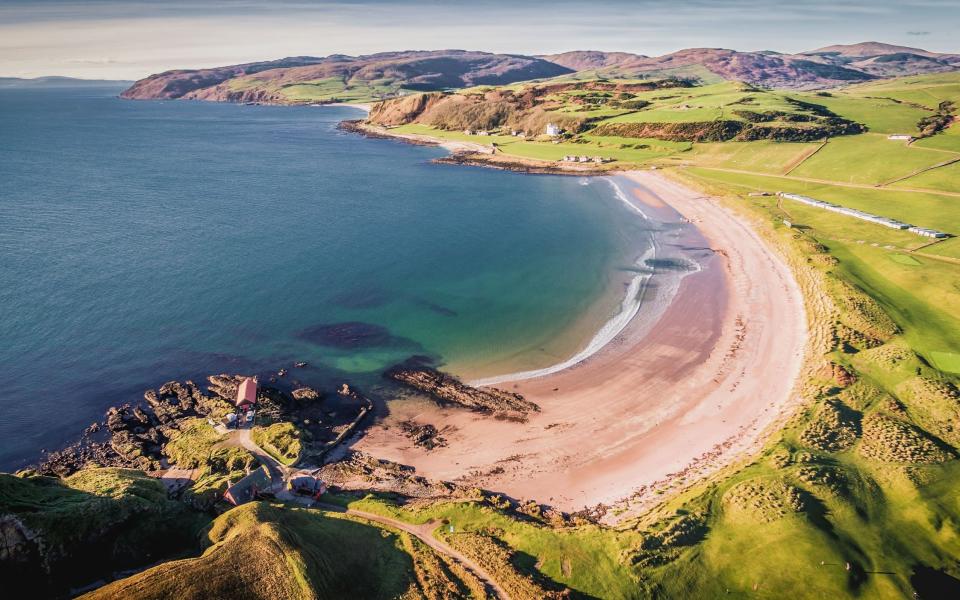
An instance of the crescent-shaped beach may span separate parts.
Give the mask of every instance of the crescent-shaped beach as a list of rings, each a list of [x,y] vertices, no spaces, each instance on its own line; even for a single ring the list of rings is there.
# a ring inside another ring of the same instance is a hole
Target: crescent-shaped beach
[[[423,476],[475,485],[521,499],[533,499],[570,511],[603,504],[607,506],[630,499],[628,506],[643,506],[663,488],[679,480],[692,481],[761,443],[764,430],[788,411],[795,402],[794,383],[801,369],[807,337],[803,298],[793,275],[774,249],[739,218],[718,203],[653,171],[627,172],[629,201],[662,221],[681,225],[673,242],[687,246],[703,245],[713,251],[704,268],[683,278],[674,299],[654,323],[635,318],[609,345],[576,366],[544,376],[496,385],[519,393],[542,408],[524,423],[496,420],[458,409],[437,407],[421,402],[396,402],[388,416],[354,445],[356,449],[412,466]],[[395,425],[404,420],[429,422],[443,432],[448,445],[428,451],[413,445]]]

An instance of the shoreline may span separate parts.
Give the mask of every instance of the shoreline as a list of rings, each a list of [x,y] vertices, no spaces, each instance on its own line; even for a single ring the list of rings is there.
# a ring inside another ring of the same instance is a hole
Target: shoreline
[[[793,382],[799,374],[806,343],[806,318],[801,293],[789,269],[754,232],[713,201],[650,171],[624,173],[640,212],[674,213],[677,230],[673,245],[707,251],[703,269],[682,278],[672,301],[652,324],[633,318],[612,341],[587,358],[567,368],[528,379],[504,375],[496,383],[540,405],[543,411],[523,424],[496,422],[472,413],[437,407],[421,400],[395,400],[388,417],[370,428],[354,448],[412,466],[423,476],[496,490],[515,498],[534,499],[567,511],[598,505],[616,505],[620,519],[662,499],[658,491],[679,480],[689,483],[723,466],[764,439],[762,432],[793,404]],[[402,419],[428,423],[445,432],[449,445],[429,452],[411,445],[391,426]]]
[[[344,120],[338,126],[341,130],[358,134],[369,138],[393,140],[416,145],[440,147],[448,151],[450,156],[434,159],[434,163],[491,168],[529,174],[543,174],[575,176],[615,175],[621,171],[611,163],[605,167],[587,166],[572,163],[566,164],[558,162],[524,158],[496,153],[491,146],[471,142],[448,140],[419,134],[393,133],[388,128],[369,124],[359,120]]]
[[[578,366],[617,341],[628,328],[638,331],[648,332],[663,315],[674,299],[683,278],[702,269],[698,261],[687,254],[668,257],[679,265],[690,265],[689,270],[679,268],[673,272],[650,265],[664,260],[662,234],[667,233],[662,222],[652,218],[629,199],[615,177],[607,176],[603,179],[612,186],[615,196],[646,222],[662,227],[650,233],[650,247],[633,263],[637,273],[630,279],[616,313],[607,319],[590,338],[585,345],[568,358],[541,368],[495,375],[476,379],[466,382],[473,387],[490,386],[544,377]]]

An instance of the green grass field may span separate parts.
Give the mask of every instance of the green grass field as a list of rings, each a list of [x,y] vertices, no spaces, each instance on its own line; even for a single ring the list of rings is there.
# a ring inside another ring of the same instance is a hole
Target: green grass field
[[[952,164],[931,170],[917,175],[893,184],[893,187],[914,189],[918,188],[951,192],[956,193],[959,187],[957,182],[960,181],[960,161]],[[960,159],[960,154],[956,154],[955,158]]]
[[[842,91],[832,93],[830,97],[807,95],[804,99],[824,106],[840,116],[865,124],[869,127],[870,132],[886,134],[913,134],[917,132],[916,124],[921,118],[933,112],[919,107],[897,102],[890,99],[871,97],[867,95],[854,95]]]
[[[810,228],[810,234],[829,248],[831,253],[840,260],[840,268],[848,278],[880,302],[901,326],[912,347],[933,362],[934,352],[960,352],[960,264],[931,258],[922,258],[924,254],[939,256],[943,248],[949,254],[956,245],[954,239],[928,246],[931,240],[850,217],[825,211],[785,199],[781,205],[792,222]],[[960,231],[960,205],[953,198],[919,193],[849,188],[702,169],[689,169],[691,174],[741,194],[757,189],[795,192],[874,213],[948,231]],[[922,246],[927,246],[919,255],[904,254]]]
[[[877,189],[839,186],[826,183],[815,183],[782,177],[727,172],[696,168],[691,168],[691,172],[717,182],[725,182],[745,190],[774,192],[779,191],[803,194],[852,208],[866,211],[925,227],[937,228],[950,233],[960,232],[960,205],[955,197],[931,193],[912,192],[895,189]],[[927,238],[915,238],[921,243],[929,243]],[[844,217],[843,221],[852,221],[851,217]],[[878,231],[886,228],[876,226]]]
[[[953,157],[949,154],[923,148],[907,146],[905,142],[888,140],[885,135],[869,134],[834,138],[819,152],[806,161],[790,175],[849,183],[880,184],[910,174],[918,170],[935,165]]]

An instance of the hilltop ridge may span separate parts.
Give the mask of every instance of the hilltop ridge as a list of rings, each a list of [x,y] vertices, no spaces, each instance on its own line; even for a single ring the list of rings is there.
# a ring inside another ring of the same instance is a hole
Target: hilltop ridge
[[[795,89],[825,88],[879,78],[948,71],[960,69],[960,55],[935,53],[924,50],[875,42],[866,42],[852,45],[835,45],[796,54],[786,54],[773,51],[746,52],[721,48],[691,48],[656,57],[621,52],[577,51],[541,56],[545,59],[578,71],[591,71],[598,76],[617,77],[664,76],[694,77],[708,83],[724,80],[737,80],[767,87]]]
[[[587,78],[680,78],[705,84],[736,80],[769,88],[798,89],[820,89],[890,77],[960,70],[960,56],[877,42],[866,42],[852,45],[835,45],[796,54],[787,54],[774,51],[743,51],[721,48],[690,48],[659,56],[592,50],[578,50],[549,55],[530,56],[463,50],[399,51],[357,56],[335,54],[324,57],[302,56],[209,68],[170,70],[138,80],[120,95],[128,99],[187,99],[247,103],[292,104],[372,101],[417,92],[459,89],[480,85],[501,85],[560,77]]]
[[[173,99],[178,98],[233,102],[298,103],[320,101],[358,101],[393,95],[403,90],[429,91],[483,85],[507,84],[530,79],[550,77],[571,73],[571,69],[535,57],[459,50],[388,52],[355,57],[339,54],[322,57],[294,57],[277,60],[197,70],[175,70],[153,75],[137,82],[120,95],[125,99]]]

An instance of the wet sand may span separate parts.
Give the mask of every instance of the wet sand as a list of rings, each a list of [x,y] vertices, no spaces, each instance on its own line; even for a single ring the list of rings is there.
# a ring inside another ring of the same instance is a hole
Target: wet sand
[[[692,251],[703,252],[702,269],[683,278],[672,303],[654,323],[638,318],[600,352],[572,368],[539,378],[497,385],[520,392],[543,409],[524,424],[500,421],[458,409],[444,409],[420,400],[391,402],[390,414],[354,445],[359,450],[415,467],[420,475],[475,485],[520,499],[532,499],[570,511],[602,503],[610,505],[632,496],[634,508],[656,500],[656,490],[681,477],[688,480],[714,469],[759,443],[763,430],[789,409],[806,342],[806,322],[800,290],[786,266],[749,227],[714,202],[652,171],[628,173],[631,198],[642,210],[675,225],[670,241]],[[407,419],[432,424],[442,431],[448,446],[428,451],[413,446],[394,424]]]

